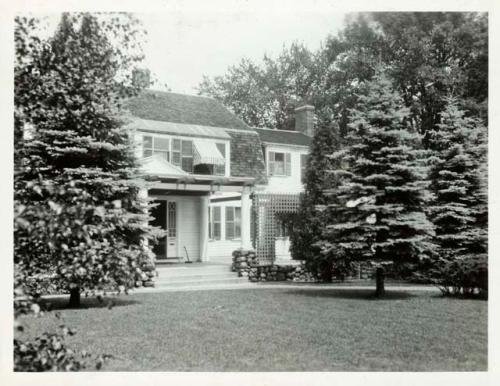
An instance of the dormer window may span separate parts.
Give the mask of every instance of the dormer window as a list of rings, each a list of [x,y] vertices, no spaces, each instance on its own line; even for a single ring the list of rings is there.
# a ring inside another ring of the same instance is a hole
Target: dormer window
[[[193,142],[190,140],[172,139],[172,163],[177,166],[179,166],[185,171],[189,173],[193,173]]]
[[[268,171],[270,176],[291,176],[291,154],[282,152],[274,152],[270,151],[269,154]]]
[[[217,142],[211,139],[203,138],[184,139],[172,137],[149,135],[142,135],[142,154],[144,158],[150,157],[154,155],[160,155],[167,161],[188,173],[225,176],[226,172],[227,154],[226,149],[227,143],[221,142]]]
[[[153,155],[160,154],[166,161],[170,161],[169,142],[168,138],[148,136],[143,136],[143,157],[149,157]]]

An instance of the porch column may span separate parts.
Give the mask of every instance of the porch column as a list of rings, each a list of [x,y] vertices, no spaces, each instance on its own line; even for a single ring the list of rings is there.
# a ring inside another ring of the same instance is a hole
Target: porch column
[[[140,187],[137,196],[142,201],[140,205],[144,208],[142,210],[146,215],[147,211],[147,205],[146,200],[148,197],[148,189],[143,187]],[[144,246],[148,246],[147,239],[143,238],[142,242]],[[147,221],[146,220],[143,224],[145,226],[149,225]]]
[[[250,226],[251,216],[251,211],[250,188],[244,188],[241,197],[241,248],[246,249],[252,249],[251,238]]]
[[[207,252],[208,246],[208,221],[209,199],[209,195],[201,196],[201,206],[200,211],[201,209],[200,220],[200,261],[208,261],[208,256]]]

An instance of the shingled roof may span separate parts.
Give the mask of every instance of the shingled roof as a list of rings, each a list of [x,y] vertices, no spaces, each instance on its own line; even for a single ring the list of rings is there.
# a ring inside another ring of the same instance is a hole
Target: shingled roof
[[[124,107],[130,111],[135,116],[144,119],[185,124],[189,124],[254,131],[240,119],[229,111],[217,101],[211,98],[198,96],[167,92],[147,90],[140,95],[129,100],[125,103]]]
[[[260,138],[262,142],[267,143],[286,144],[290,145],[309,146],[311,142],[311,138],[301,132],[288,130],[283,130],[265,129],[253,128],[258,133]]]

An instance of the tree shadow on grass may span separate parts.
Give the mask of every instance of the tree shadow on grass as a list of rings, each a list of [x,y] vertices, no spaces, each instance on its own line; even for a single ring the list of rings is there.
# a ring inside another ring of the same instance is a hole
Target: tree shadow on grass
[[[412,298],[416,296],[415,294],[405,291],[387,290],[383,297],[376,297],[374,289],[369,288],[365,289],[321,289],[316,290],[306,289],[294,289],[285,292],[295,296],[317,297],[328,298],[353,299],[358,300],[400,300]]]
[[[123,296],[116,296],[106,297],[99,299],[96,297],[87,297],[89,298],[82,297],[80,307],[69,307],[69,294],[68,297],[55,298],[49,299],[42,299],[40,302],[41,308],[48,311],[59,310],[82,309],[106,308],[110,309],[115,307],[128,306],[140,303],[139,301],[130,299]]]

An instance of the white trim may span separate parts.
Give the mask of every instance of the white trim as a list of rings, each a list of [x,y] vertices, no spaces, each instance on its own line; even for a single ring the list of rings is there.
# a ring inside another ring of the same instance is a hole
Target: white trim
[[[297,148],[296,150],[310,149],[310,145],[302,145],[283,143],[278,143],[263,141],[261,140],[262,143],[266,146],[279,146],[288,147],[293,149]]]

